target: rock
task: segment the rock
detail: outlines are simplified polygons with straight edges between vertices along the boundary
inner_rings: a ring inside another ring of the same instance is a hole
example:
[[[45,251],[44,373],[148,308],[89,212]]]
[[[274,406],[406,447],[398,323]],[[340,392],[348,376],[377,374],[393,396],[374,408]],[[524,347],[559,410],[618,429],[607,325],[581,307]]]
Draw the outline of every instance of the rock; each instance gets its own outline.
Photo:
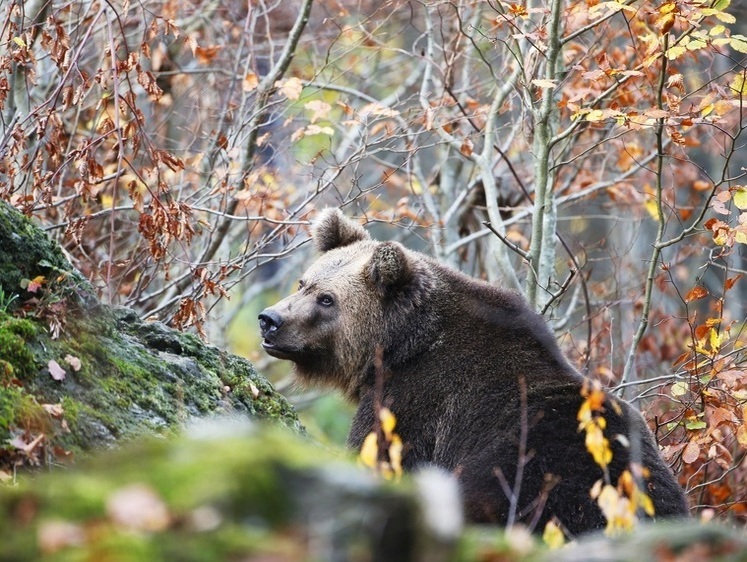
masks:
[[[304,431],[292,407],[248,361],[205,344],[193,335],[173,330],[159,322],[143,322],[134,311],[101,305],[89,283],[67,262],[58,246],[25,217],[4,203],[0,203],[0,396],[0,474],[9,474],[21,467],[61,462],[81,452],[147,433],[170,431],[191,417],[233,412],[253,418],[272,420],[298,431]]]

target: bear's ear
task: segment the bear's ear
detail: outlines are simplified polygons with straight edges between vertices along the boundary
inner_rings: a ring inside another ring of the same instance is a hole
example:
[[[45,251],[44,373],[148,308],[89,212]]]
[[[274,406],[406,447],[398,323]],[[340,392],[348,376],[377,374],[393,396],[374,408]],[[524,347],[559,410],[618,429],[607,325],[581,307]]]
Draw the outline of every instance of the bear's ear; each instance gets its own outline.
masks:
[[[336,248],[346,246],[359,241],[369,239],[370,235],[358,224],[345,217],[339,209],[335,208],[326,208],[318,216],[312,229],[312,236],[316,248],[321,254]]]
[[[384,242],[377,245],[370,260],[367,265],[366,270],[369,280],[382,296],[389,294],[406,285],[413,278],[413,267],[402,246],[395,242]]]

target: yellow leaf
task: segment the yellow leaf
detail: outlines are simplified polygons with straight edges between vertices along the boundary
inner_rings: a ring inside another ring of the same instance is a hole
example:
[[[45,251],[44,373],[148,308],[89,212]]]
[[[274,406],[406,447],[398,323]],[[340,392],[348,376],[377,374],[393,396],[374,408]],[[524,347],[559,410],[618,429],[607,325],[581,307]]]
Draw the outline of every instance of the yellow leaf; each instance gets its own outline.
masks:
[[[604,112],[601,110],[593,110],[586,114],[586,120],[591,122],[600,121],[604,120],[605,116]]]
[[[620,499],[621,499],[617,489],[609,484],[603,485],[603,487],[598,497],[597,502],[600,508],[608,522],[608,523],[614,520],[619,507]]]
[[[28,46],[27,45],[24,40],[20,37],[13,37],[12,41],[18,45],[18,46],[22,48],[26,48]]]
[[[378,442],[376,432],[371,432],[366,437],[360,451],[359,458],[363,464],[371,468],[377,468],[378,452]]]
[[[658,207],[654,199],[648,199],[644,204],[645,209],[654,220],[658,221],[659,219],[658,211]]]
[[[725,23],[732,24],[736,23],[736,19],[733,15],[723,12],[717,12],[715,15],[717,19]]]
[[[655,24],[659,29],[661,34],[663,35],[669,32],[673,26],[675,22],[675,15],[672,13],[667,13],[658,18]]]
[[[673,60],[684,54],[687,50],[686,46],[680,45],[676,45],[666,50],[666,56],[669,60]]]
[[[597,421],[596,423],[590,423],[586,428],[586,436],[585,443],[587,450],[592,456],[595,462],[604,469],[612,461],[612,451],[609,445],[609,441],[604,436],[602,429]]]
[[[727,39],[729,44],[734,50],[743,53],[747,53],[747,37],[740,35],[734,35]]]
[[[396,418],[388,408],[381,408],[379,415],[380,420],[382,425],[382,429],[387,439],[391,439],[394,428],[396,424]]]
[[[725,331],[719,334],[717,330],[713,328],[711,328],[709,336],[709,341],[711,349],[714,353],[718,353],[722,344],[728,340],[728,335]]]
[[[676,397],[685,395],[688,391],[688,385],[684,382],[680,381],[673,384],[670,391],[672,395]]]
[[[741,187],[734,191],[732,199],[737,208],[741,210],[747,210],[747,188]]]
[[[542,538],[544,543],[551,549],[556,549],[562,547],[566,541],[565,536],[563,532],[554,520],[550,520],[546,525],[544,529]]]
[[[396,477],[398,478],[403,474],[402,463],[403,444],[399,436],[395,434],[392,437],[389,447],[389,455],[392,469]]]

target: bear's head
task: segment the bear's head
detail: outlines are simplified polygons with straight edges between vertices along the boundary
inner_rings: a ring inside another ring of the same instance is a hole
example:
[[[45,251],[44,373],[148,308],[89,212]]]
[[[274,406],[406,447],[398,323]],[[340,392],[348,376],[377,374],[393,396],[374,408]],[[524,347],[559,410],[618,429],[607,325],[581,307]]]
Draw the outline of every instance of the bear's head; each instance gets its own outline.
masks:
[[[410,314],[424,303],[430,280],[417,255],[395,242],[374,241],[360,225],[349,220],[337,209],[325,209],[314,224],[312,235],[316,249],[321,254],[300,280],[298,291],[258,315],[264,348],[271,356],[295,362],[296,373],[303,381],[331,384],[355,400],[367,378],[372,377],[377,350],[381,350],[386,361],[406,353],[408,348],[407,323],[415,320]]]

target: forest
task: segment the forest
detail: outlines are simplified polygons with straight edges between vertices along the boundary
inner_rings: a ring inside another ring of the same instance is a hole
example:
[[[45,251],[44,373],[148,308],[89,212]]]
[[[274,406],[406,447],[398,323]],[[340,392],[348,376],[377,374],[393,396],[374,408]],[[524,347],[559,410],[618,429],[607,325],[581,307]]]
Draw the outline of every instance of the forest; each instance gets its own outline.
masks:
[[[399,241],[469,275],[518,292],[546,318],[565,354],[580,372],[642,411],[665,459],[687,495],[693,519],[744,532],[747,512],[747,152],[747,3],[743,0],[485,0],[104,0],[3,0],[0,10],[0,200],[43,231],[62,252],[32,275],[15,263],[20,274],[0,280],[0,497],[37,471],[67,471],[71,449],[85,459],[88,442],[45,439],[52,424],[61,435],[78,410],[59,392],[34,398],[35,384],[17,374],[19,356],[56,383],[82,369],[76,352],[50,356],[55,341],[75,338],[76,308],[94,300],[117,311],[116,326],[160,323],[179,332],[180,350],[200,341],[248,359],[286,397],[315,441],[342,449],[351,413],[344,399],[292,384],[291,366],[261,352],[257,312],[293,291],[313,255],[309,228],[322,208],[337,207],[380,239]],[[641,505],[621,482],[610,500],[621,515],[608,534],[635,527]],[[28,357],[10,344],[32,332],[26,321],[36,322],[49,340]],[[54,297],[65,276],[87,295],[74,306]],[[253,377],[235,400],[241,409],[267,389]],[[164,427],[184,421],[180,413],[152,405]],[[391,478],[391,466],[376,463],[377,450],[362,463]],[[242,385],[230,374],[211,382],[219,391]],[[203,397],[187,397],[188,413],[205,412]],[[9,257],[16,238],[0,238],[0,255]],[[109,391],[133,397],[107,377]],[[23,415],[21,401],[39,415]],[[597,442],[588,453],[604,456]],[[550,531],[546,546],[559,539]]]

